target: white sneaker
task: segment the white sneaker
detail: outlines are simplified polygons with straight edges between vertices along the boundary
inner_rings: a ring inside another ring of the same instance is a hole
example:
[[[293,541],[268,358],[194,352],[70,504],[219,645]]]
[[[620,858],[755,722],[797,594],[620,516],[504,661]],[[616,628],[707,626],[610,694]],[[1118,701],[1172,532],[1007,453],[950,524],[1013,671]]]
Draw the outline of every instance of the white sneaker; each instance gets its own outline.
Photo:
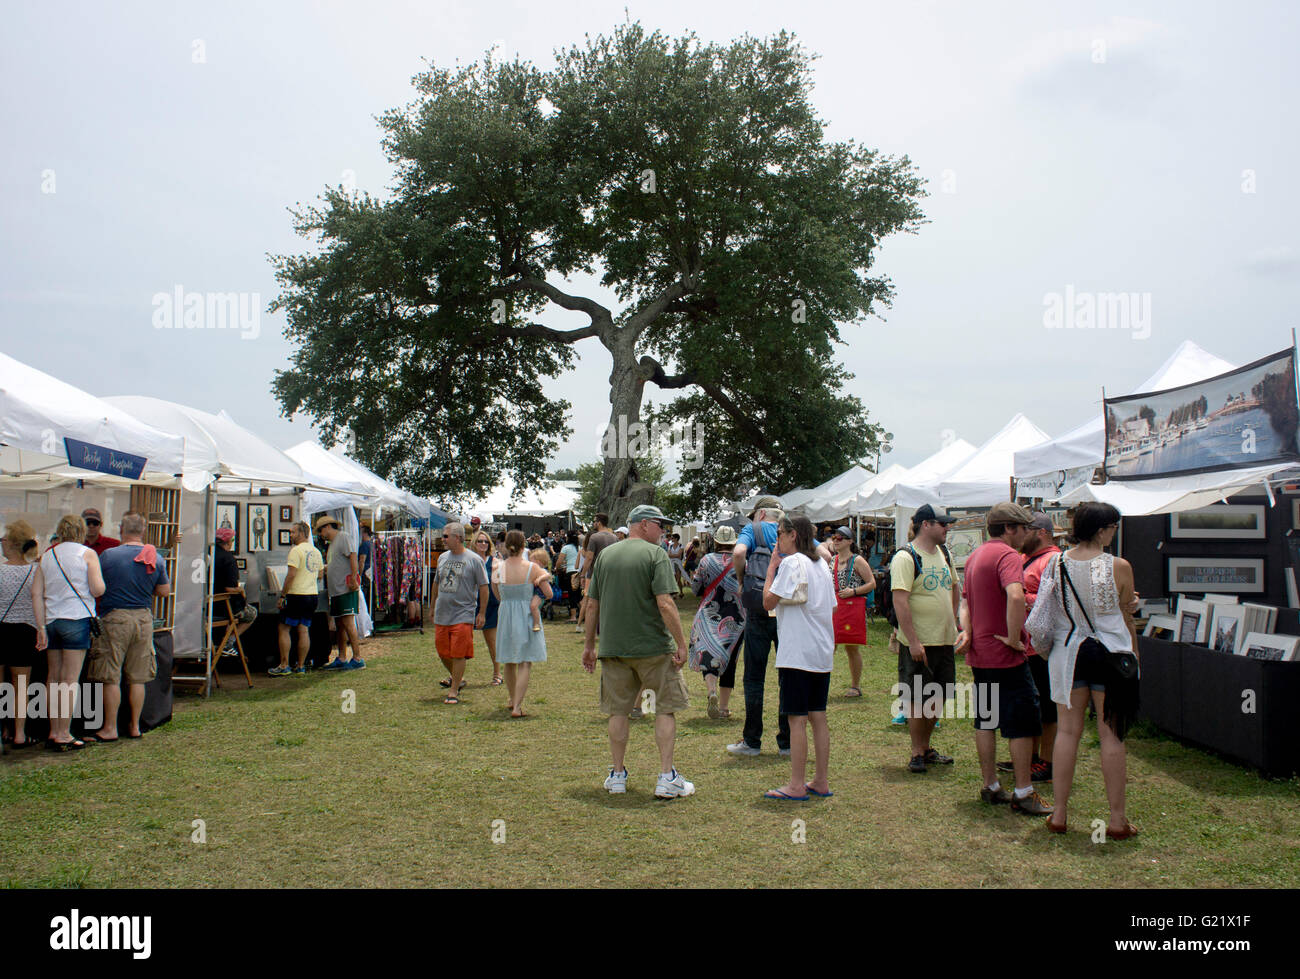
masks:
[[[657,783],[655,793],[656,798],[668,799],[692,795],[695,791],[694,783],[688,781],[674,768],[671,773],[660,774]]]
[[[733,754],[745,756],[757,756],[761,754],[760,749],[749,747],[743,740],[737,743],[727,745],[727,750]]]
[[[604,786],[609,793],[614,794],[622,794],[626,793],[627,787],[628,773],[625,767],[622,772],[616,773],[611,767],[609,776],[604,780]]]

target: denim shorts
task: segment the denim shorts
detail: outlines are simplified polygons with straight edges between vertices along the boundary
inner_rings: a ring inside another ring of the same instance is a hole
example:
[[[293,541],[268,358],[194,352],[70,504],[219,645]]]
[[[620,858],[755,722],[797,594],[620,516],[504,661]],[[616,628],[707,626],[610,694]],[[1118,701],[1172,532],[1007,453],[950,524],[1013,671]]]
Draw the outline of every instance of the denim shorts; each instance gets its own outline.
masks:
[[[78,619],[55,619],[47,622],[47,650],[89,650],[91,643],[90,618],[80,618]]]
[[[1101,656],[1086,654],[1081,647],[1077,653],[1073,677],[1072,689],[1081,689],[1086,687],[1092,691],[1105,691],[1106,665]]]

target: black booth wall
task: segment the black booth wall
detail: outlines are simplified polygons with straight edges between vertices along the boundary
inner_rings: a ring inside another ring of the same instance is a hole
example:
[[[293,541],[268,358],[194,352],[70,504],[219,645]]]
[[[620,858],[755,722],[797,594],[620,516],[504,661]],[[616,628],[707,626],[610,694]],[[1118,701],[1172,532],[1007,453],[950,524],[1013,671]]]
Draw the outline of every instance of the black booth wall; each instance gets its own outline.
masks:
[[[1291,527],[1291,503],[1297,496],[1277,493],[1275,506],[1269,507],[1265,496],[1232,496],[1231,504],[1264,504],[1266,517],[1266,538],[1262,540],[1183,539],[1170,537],[1171,516],[1167,515],[1127,517],[1123,520],[1122,556],[1133,565],[1137,593],[1147,597],[1170,596],[1172,612],[1177,596],[1168,591],[1167,559],[1171,557],[1238,557],[1263,558],[1265,563],[1265,591],[1261,593],[1241,593],[1241,601],[1277,606],[1285,611],[1289,605],[1284,571],[1289,562],[1286,539]],[[1286,632],[1280,621],[1276,632]]]

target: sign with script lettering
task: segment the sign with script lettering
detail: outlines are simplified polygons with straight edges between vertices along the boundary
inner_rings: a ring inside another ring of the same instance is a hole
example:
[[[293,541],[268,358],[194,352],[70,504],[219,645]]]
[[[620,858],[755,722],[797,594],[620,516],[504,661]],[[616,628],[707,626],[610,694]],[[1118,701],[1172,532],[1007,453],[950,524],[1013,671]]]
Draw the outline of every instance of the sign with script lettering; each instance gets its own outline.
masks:
[[[117,476],[131,480],[140,479],[147,461],[146,457],[135,455],[69,438],[64,438],[69,463],[75,467]]]

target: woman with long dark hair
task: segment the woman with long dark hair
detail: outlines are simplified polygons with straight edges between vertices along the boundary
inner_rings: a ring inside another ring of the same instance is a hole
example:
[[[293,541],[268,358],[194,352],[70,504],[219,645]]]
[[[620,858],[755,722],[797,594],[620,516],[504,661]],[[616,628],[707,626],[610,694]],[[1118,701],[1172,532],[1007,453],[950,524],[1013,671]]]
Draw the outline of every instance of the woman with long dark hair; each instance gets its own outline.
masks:
[[[1117,841],[1138,835],[1126,815],[1126,753],[1123,740],[1138,710],[1137,678],[1118,673],[1112,655],[1117,652],[1136,653],[1137,636],[1129,610],[1135,597],[1133,570],[1129,563],[1106,552],[1119,528],[1120,512],[1108,503],[1090,502],[1079,505],[1073,516],[1074,548],[1048,559],[1030,625],[1034,648],[1047,652],[1051,699],[1059,705],[1057,734],[1053,754],[1054,813],[1046,820],[1049,831],[1064,834],[1076,760],[1089,702],[1095,706],[1101,746],[1101,766],[1110,812],[1106,836]]]

